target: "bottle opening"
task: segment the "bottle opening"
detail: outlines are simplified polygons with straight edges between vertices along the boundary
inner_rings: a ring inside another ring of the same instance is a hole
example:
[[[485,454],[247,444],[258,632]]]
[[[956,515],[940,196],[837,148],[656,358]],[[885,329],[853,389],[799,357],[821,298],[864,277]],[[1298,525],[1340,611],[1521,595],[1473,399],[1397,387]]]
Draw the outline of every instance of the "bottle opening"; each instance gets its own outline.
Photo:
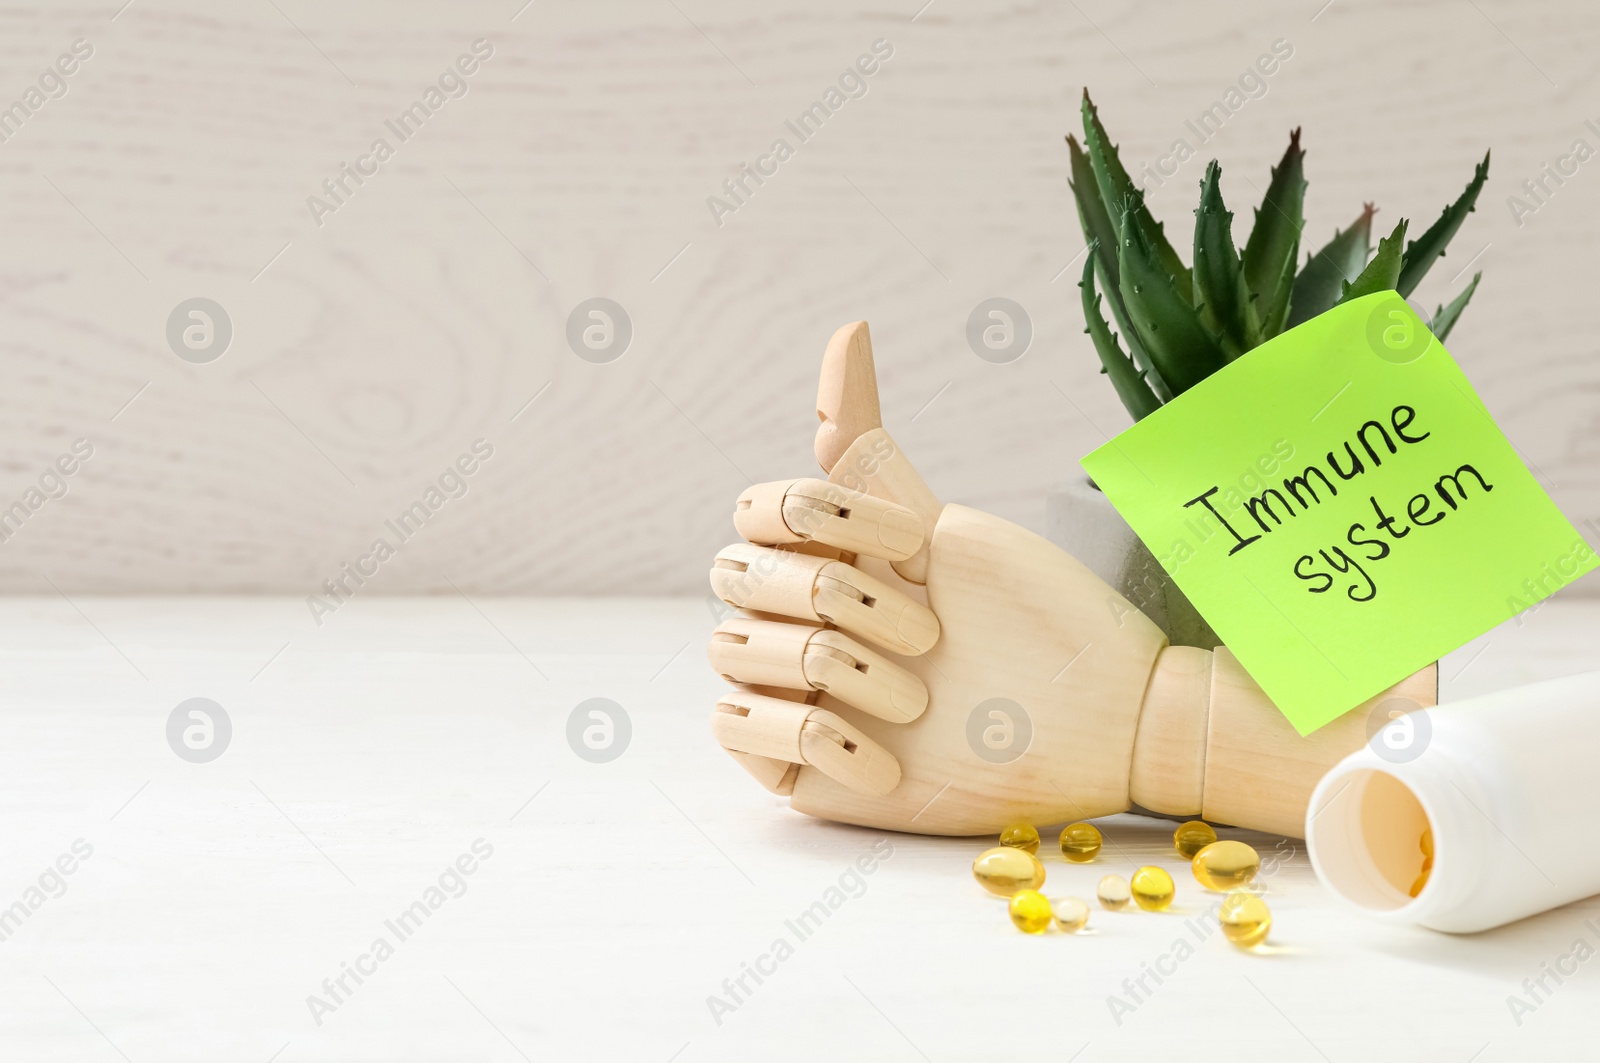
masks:
[[[1308,822],[1308,842],[1317,858],[1318,871],[1324,883],[1351,903],[1370,910],[1391,911],[1411,904],[1415,886],[1419,897],[1426,889],[1426,877],[1421,875],[1423,856],[1418,842],[1433,827],[1419,799],[1407,785],[1386,772],[1363,768],[1346,776],[1347,785],[1334,791]]]

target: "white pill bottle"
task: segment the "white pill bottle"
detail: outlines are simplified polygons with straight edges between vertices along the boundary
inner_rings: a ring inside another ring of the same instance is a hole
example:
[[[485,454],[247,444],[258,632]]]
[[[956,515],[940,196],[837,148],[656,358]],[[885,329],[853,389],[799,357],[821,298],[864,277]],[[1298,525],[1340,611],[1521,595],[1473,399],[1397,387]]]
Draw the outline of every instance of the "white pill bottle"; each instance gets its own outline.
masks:
[[[1600,892],[1600,672],[1587,672],[1402,715],[1376,733],[1369,744],[1331,769],[1312,793],[1305,837],[1313,866],[1322,883],[1345,902],[1377,918],[1451,932],[1481,932]],[[1424,831],[1431,831],[1433,863],[1417,896],[1411,895],[1425,862],[1419,843]]]

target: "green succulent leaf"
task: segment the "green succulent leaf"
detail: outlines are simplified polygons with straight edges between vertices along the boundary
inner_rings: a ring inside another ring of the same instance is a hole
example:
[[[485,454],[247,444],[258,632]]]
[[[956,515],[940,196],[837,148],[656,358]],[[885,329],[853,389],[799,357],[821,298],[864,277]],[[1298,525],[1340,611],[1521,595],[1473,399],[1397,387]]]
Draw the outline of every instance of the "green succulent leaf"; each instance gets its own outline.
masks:
[[[1432,330],[1437,338],[1442,342],[1446,339],[1464,309],[1474,293],[1482,275],[1481,271],[1475,274],[1471,282],[1458,296],[1447,305],[1440,306],[1433,317]]]
[[[1299,240],[1296,239],[1290,254],[1283,264],[1283,271],[1275,288],[1273,300],[1265,309],[1258,312],[1262,319],[1262,331],[1264,338],[1271,338],[1281,333],[1287,327],[1287,319],[1291,310],[1293,285],[1299,250]]]
[[[1100,121],[1097,110],[1086,89],[1081,103],[1086,149],[1102,195],[1108,216],[1120,219],[1125,204],[1131,199],[1135,218],[1146,244],[1150,246],[1177,288],[1187,301],[1191,296],[1191,280],[1189,272],[1164,234],[1164,226],[1156,221],[1145,205],[1142,191],[1134,184],[1121,163],[1117,151]]]
[[[1490,156],[1486,153],[1463,192],[1425,232],[1407,244],[1408,220],[1403,218],[1373,249],[1373,206],[1369,203],[1349,227],[1338,231],[1300,266],[1306,186],[1300,128],[1295,129],[1263,195],[1246,243],[1236,246],[1215,160],[1207,168],[1196,213],[1192,268],[1185,265],[1146,205],[1143,189],[1129,177],[1086,89],[1082,101],[1083,137],[1066,136],[1071,158],[1071,185],[1086,243],[1080,288],[1083,313],[1103,369],[1135,421],[1141,419],[1261,343],[1340,304],[1377,292],[1394,291],[1410,297],[1474,209],[1488,176]],[[1431,328],[1441,341],[1450,334],[1481,280],[1481,272],[1452,300],[1436,309]]]
[[[1137,222],[1138,202],[1130,196],[1121,214],[1120,241],[1118,247],[1121,293],[1139,338],[1159,374],[1175,395],[1180,394],[1226,364],[1227,359],[1217,338],[1205,328],[1189,298],[1180,292],[1173,277]]]
[[[1337,231],[1331,241],[1310,258],[1295,280],[1287,326],[1291,328],[1324,312],[1337,303],[1345,284],[1354,280],[1363,269],[1371,252],[1371,221],[1376,208],[1369,202],[1354,223],[1343,231]]]
[[[1257,313],[1265,336],[1270,337],[1282,330],[1290,306],[1301,231],[1304,224],[1303,211],[1306,182],[1303,175],[1304,151],[1299,147],[1300,131],[1297,127],[1291,134],[1290,143],[1278,166],[1273,168],[1270,182],[1261,206],[1256,210],[1254,224],[1243,255],[1245,278],[1250,290],[1258,299]]]
[[[1367,295],[1396,288],[1402,265],[1403,258],[1401,248],[1408,222],[1403,217],[1388,237],[1379,240],[1377,252],[1373,258],[1354,280],[1345,284],[1339,304]]]
[[[1488,175],[1490,156],[1487,152],[1484,159],[1475,169],[1474,176],[1458,199],[1445,208],[1440,218],[1417,239],[1406,246],[1401,272],[1396,287],[1402,296],[1409,296],[1437,260],[1445,254],[1445,248],[1463,223],[1467,215],[1475,210],[1475,203]]]
[[[1154,370],[1133,329],[1120,293],[1116,222],[1107,212],[1092,165],[1075,138],[1068,134],[1067,139],[1071,161],[1071,184],[1090,256],[1099,269],[1100,282],[1114,319],[1126,339],[1134,361],[1145,374],[1150,385],[1163,401],[1172,397],[1172,393]]]
[[[1226,209],[1220,189],[1220,167],[1214,159],[1208,166],[1202,183],[1194,233],[1193,294],[1201,320],[1210,331],[1218,336],[1225,354],[1230,361],[1261,343],[1261,330],[1249,289],[1244,280],[1242,263],[1231,236],[1232,213]]]
[[[1102,281],[1113,291],[1118,283],[1118,270],[1116,258],[1116,225],[1108,211],[1090,160],[1074,137],[1070,134],[1065,138],[1069,148],[1071,167],[1071,185],[1086,241],[1102,266]]]
[[[1100,310],[1101,295],[1095,289],[1095,261],[1091,247],[1091,257],[1086,261],[1080,286],[1084,317],[1087,324],[1086,332],[1091,336],[1102,364],[1102,372],[1108,375],[1123,404],[1136,422],[1160,407],[1161,402],[1131,357],[1122,352],[1116,334],[1111,331]]]

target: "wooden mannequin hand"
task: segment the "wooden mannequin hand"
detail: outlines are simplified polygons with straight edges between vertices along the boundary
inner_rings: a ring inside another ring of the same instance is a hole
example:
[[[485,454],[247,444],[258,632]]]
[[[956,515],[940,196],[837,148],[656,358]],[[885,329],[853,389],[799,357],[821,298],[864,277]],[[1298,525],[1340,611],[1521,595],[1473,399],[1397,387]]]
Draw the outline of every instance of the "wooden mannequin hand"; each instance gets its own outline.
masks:
[[[714,631],[708,652],[714,668],[733,685],[711,716],[716,739],[762,784],[803,812],[838,821],[930,834],[986,834],[1018,820],[1047,824],[1124,812],[1130,805],[1300,835],[1308,793],[1325,770],[1366,740],[1365,713],[1354,712],[1307,739],[1298,736],[1227,652],[1172,646],[1149,619],[1071,556],[1024,528],[965,506],[939,504],[880,424],[870,341],[864,321],[837,331],[824,355],[816,451],[828,478],[759,484],[740,495],[734,521],[745,541],[719,552],[710,576],[717,595],[740,611]],[[1432,704],[1430,676],[1421,673],[1373,701],[1400,691],[1420,704]]]

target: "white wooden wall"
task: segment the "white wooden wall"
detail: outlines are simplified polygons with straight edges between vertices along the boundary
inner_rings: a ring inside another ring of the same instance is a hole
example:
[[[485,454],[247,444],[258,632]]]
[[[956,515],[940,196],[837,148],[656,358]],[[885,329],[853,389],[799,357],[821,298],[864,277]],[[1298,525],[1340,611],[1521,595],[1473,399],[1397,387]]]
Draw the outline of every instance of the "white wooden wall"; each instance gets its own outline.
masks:
[[[1126,418],[1096,367],[1076,303],[1078,235],[1062,141],[1087,83],[1133,169],[1154,159],[1278,37],[1294,56],[1183,170],[1150,195],[1155,212],[1185,233],[1206,157],[1222,159],[1230,205],[1246,220],[1292,126],[1306,129],[1310,237],[1319,242],[1375,198],[1385,228],[1402,214],[1430,221],[1490,145],[1494,168],[1479,210],[1420,294],[1431,307],[1473,255],[1487,276],[1450,347],[1574,520],[1600,520],[1600,355],[1594,333],[1600,234],[1600,160],[1590,161],[1518,226],[1505,198],[1582,138],[1598,149],[1600,12],[1579,0],[1530,5],[1503,0],[1158,3],[1153,0],[789,2],[715,0],[396,2],[79,0],[0,7],[0,103],[16,99],[79,37],[94,53],[0,148],[0,509],[19,499],[81,437],[94,453],[0,548],[0,592],[236,591],[308,594],[358,556],[477,438],[494,447],[490,457],[362,592],[701,593],[709,556],[732,535],[730,503],[747,481],[808,474],[818,356],[837,324],[871,321],[889,424],[940,494],[1042,528],[1044,491]],[[384,127],[480,37],[494,56],[335,212],[314,223],[306,198],[386,131]],[[879,38],[894,55],[720,227],[706,200],[770,143]],[[1036,332],[1026,357],[1005,366],[980,361],[963,338],[973,304],[998,294],[1023,304]],[[580,361],[564,340],[569,310],[596,295],[621,303],[634,323],[630,349],[608,365]],[[205,365],[180,361],[165,339],[169,312],[196,295],[220,302],[234,325],[227,354]]]

